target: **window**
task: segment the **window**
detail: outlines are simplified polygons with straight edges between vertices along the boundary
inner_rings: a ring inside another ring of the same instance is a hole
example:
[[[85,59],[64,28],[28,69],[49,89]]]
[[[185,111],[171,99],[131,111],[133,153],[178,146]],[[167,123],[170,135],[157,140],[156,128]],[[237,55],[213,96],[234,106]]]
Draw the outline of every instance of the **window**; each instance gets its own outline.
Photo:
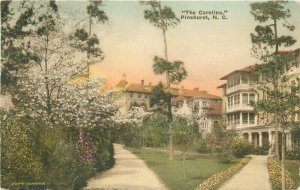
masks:
[[[148,98],[148,94],[146,92],[144,96],[146,98]]]
[[[141,93],[138,93],[138,98],[141,98]]]
[[[130,94],[130,97],[133,97],[133,92],[130,92],[129,96]]]
[[[247,93],[243,93],[242,96],[242,104],[244,105],[248,105],[248,94]]]
[[[244,74],[240,75],[242,76],[242,84],[248,84],[248,75]]]
[[[232,107],[232,97],[228,97],[228,107]]]
[[[249,113],[249,124],[255,124],[255,117],[254,113]]]
[[[194,108],[193,111],[195,112],[199,111],[199,102],[195,102],[194,104]]]
[[[242,113],[242,124],[248,124],[248,113]]]
[[[234,113],[234,123],[235,125],[240,124],[240,113]]]
[[[255,94],[249,94],[249,103],[254,103],[255,101]]]
[[[240,95],[238,94],[234,96],[234,105],[239,105],[240,103]]]

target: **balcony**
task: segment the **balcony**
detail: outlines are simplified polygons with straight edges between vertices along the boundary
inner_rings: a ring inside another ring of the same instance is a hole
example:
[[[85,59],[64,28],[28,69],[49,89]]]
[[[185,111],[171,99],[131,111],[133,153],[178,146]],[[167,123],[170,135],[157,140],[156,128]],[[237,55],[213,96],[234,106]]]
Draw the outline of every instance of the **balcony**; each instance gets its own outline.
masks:
[[[236,91],[243,90],[248,90],[252,89],[250,85],[248,84],[241,84],[228,88],[227,89],[226,93],[227,95],[232,93]]]
[[[253,107],[249,105],[239,104],[235,105],[231,106],[233,107],[228,107],[227,105],[227,108],[226,113],[240,111],[253,111]]]

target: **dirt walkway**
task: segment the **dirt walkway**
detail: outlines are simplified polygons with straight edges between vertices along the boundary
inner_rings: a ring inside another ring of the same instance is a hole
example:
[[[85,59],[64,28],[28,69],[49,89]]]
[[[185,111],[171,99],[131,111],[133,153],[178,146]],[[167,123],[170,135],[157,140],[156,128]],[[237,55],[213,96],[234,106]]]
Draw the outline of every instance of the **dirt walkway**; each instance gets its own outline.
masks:
[[[88,181],[88,186],[84,189],[88,190],[97,189],[103,189],[134,190],[164,190],[166,189],[154,172],[147,167],[143,160],[142,160],[132,153],[124,149],[122,145],[114,144],[116,164],[113,168],[93,178]]]
[[[252,158],[247,165],[242,168],[242,170],[235,175],[220,188],[219,190],[271,190],[271,185],[269,181],[269,176],[267,166],[267,156],[263,156],[253,155]]]

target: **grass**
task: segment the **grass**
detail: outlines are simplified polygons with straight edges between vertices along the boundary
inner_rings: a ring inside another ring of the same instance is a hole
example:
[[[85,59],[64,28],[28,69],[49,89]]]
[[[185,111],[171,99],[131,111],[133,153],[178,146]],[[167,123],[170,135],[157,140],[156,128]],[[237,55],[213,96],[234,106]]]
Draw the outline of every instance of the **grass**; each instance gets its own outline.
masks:
[[[298,186],[300,186],[300,176],[298,175],[300,175],[299,171],[300,173],[299,169],[300,165],[300,160],[286,160],[286,168],[291,174],[291,176],[293,180],[296,184]]]
[[[198,185],[211,176],[216,173],[224,170],[228,168],[234,164],[234,162],[225,164],[219,162],[218,158],[211,156],[187,156],[186,163],[186,180],[183,179],[183,164],[181,159],[181,155],[175,155],[173,161],[169,161],[167,153],[163,152],[158,152],[153,150],[135,149],[130,149],[133,153],[137,155],[144,160],[149,167],[156,173],[167,187],[171,190],[194,190]]]

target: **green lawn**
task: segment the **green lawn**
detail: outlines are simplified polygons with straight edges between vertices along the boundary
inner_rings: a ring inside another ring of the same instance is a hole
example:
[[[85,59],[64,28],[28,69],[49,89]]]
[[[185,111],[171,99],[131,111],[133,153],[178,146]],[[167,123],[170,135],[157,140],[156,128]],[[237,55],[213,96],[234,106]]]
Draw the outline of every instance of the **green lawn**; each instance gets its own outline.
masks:
[[[299,173],[300,161],[298,160],[299,161],[295,160],[286,160],[286,166],[287,170],[291,173],[293,180],[299,187],[300,185],[300,178]]]
[[[215,173],[226,169],[234,163],[226,164],[219,163],[219,159],[211,156],[197,156],[187,157],[186,164],[186,180],[183,179],[183,165],[181,160],[180,155],[175,155],[175,159],[169,162],[167,153],[150,150],[134,149],[129,149],[134,153],[144,160],[149,167],[157,174],[167,187],[171,190],[193,190],[203,181],[208,178]]]

